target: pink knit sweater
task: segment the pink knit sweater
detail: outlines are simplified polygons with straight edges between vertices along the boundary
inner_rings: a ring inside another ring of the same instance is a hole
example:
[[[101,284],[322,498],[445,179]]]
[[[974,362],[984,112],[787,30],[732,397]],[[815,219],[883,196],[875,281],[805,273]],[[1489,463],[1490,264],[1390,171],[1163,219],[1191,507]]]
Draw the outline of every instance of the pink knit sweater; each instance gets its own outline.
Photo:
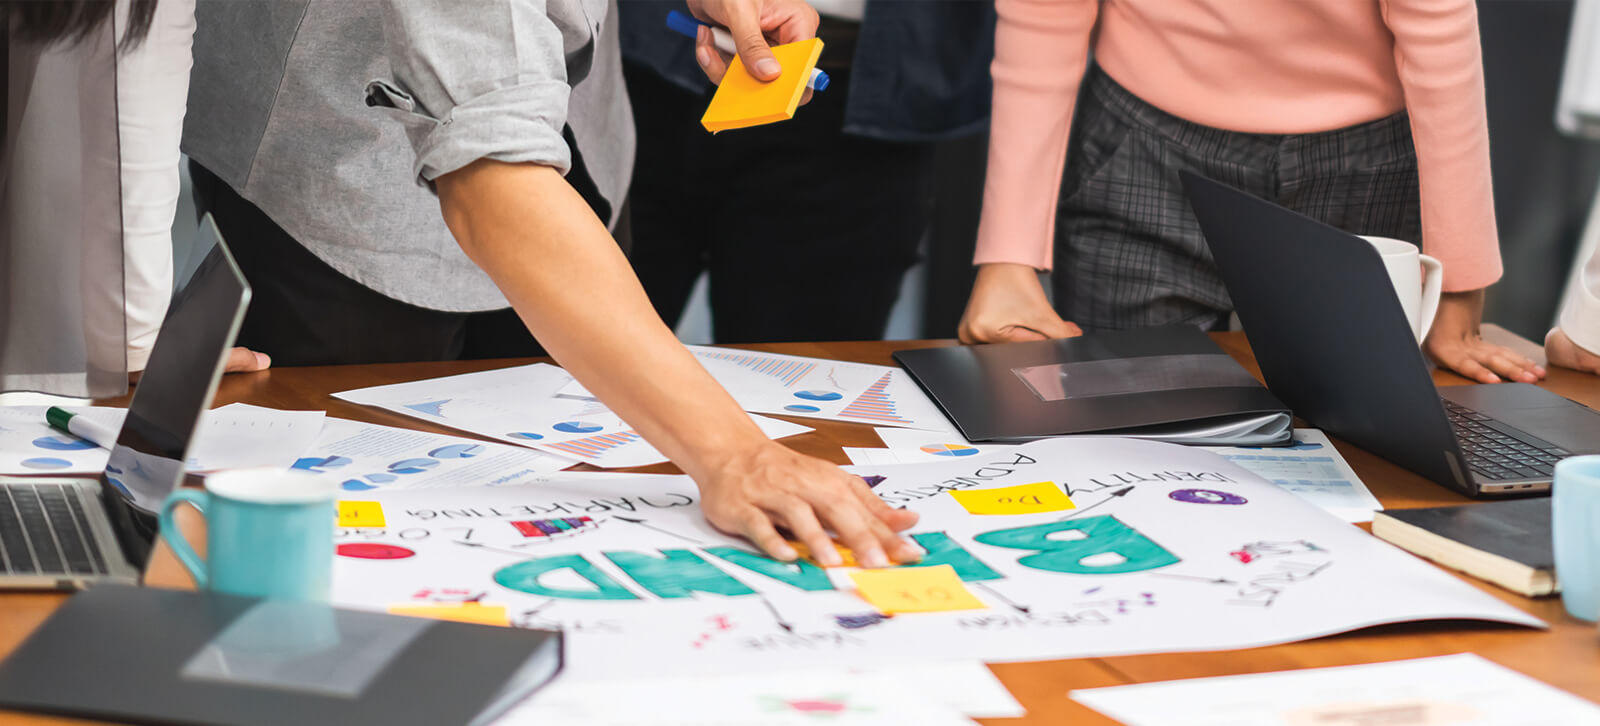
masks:
[[[1494,282],[1501,274],[1491,188],[1481,54],[1474,0],[995,0],[998,12],[992,133],[976,263],[1012,262],[1050,268],[1055,211],[1076,97],[1091,47],[1100,66],[1129,91],[1164,111],[1206,126],[1253,133],[1307,133],[1338,129],[1408,110],[1418,159],[1424,251],[1443,261],[1446,291],[1473,290]]]

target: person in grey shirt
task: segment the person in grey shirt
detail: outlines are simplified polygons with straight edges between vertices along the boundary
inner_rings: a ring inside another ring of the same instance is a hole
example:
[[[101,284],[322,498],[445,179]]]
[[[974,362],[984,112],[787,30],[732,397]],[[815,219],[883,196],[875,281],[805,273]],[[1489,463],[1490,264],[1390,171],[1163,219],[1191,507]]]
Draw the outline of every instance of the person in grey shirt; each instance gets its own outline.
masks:
[[[608,0],[233,0],[201,3],[184,148],[201,168],[210,204],[257,292],[240,342],[285,363],[370,361],[364,350],[394,351],[395,341],[470,336],[471,321],[439,323],[507,306],[557,360],[699,484],[707,519],[720,529],[746,536],[776,558],[796,558],[777,528],[787,529],[827,565],[840,561],[826,530],[833,530],[867,567],[917,559],[921,550],[896,534],[915,523],[915,514],[885,506],[860,478],[769,440],[660,321],[609,231],[625,196],[634,140]],[[766,44],[814,37],[818,16],[801,0],[689,0],[696,16],[729,27],[751,72],[769,80],[781,71]],[[347,352],[328,361],[305,352],[320,347]],[[700,46],[713,54],[708,32]]]

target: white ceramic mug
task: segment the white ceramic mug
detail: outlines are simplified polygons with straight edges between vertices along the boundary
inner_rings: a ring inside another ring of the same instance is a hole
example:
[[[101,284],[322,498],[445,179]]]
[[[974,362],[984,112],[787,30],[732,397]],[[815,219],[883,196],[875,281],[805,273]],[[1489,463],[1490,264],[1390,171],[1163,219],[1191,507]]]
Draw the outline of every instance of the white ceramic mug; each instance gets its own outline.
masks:
[[[1380,252],[1389,277],[1419,345],[1430,330],[1437,312],[1442,290],[1442,264],[1435,258],[1421,253],[1416,245],[1392,238],[1362,236]]]

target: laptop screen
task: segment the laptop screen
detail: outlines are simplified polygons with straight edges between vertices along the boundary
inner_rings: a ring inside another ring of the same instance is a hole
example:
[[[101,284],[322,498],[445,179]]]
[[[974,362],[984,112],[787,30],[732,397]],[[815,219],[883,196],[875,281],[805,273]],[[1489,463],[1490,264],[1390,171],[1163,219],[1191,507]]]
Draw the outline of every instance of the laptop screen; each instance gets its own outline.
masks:
[[[173,298],[143,374],[136,387],[120,434],[112,451],[103,478],[107,508],[129,554],[142,560],[153,538],[151,516],[181,481],[186,459],[201,416],[212,399],[250,297],[249,287],[222,241],[210,215],[201,220],[200,245],[212,244],[212,249],[185,286]],[[141,521],[139,542],[128,542],[127,525]]]

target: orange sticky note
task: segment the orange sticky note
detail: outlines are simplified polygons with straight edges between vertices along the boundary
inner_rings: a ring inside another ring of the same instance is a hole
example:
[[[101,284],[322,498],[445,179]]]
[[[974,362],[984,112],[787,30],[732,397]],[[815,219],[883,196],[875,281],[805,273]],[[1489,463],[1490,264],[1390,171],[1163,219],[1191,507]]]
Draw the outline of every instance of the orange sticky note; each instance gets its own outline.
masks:
[[[885,614],[956,611],[961,610],[986,609],[986,605],[969,591],[950,565],[889,569],[860,570],[849,573],[861,597]]]
[[[380,502],[371,501],[338,501],[338,526],[351,528],[370,527],[384,527],[386,523]]]
[[[395,604],[388,607],[388,614],[431,618],[440,620],[502,626],[510,626],[506,605],[488,605],[475,602],[464,603],[405,603]]]
[[[1011,515],[1061,511],[1076,508],[1074,504],[1062,488],[1051,482],[1039,482],[1028,484],[998,488],[953,491],[949,493],[970,513],[977,515]]]
[[[758,80],[747,71],[740,57],[735,55],[702,120],[703,127],[712,132],[761,125],[792,118],[805,91],[812,72],[823,48],[822,40],[813,38],[806,40],[773,47],[772,51],[783,68],[781,75],[770,82]]]
[[[800,558],[821,566],[821,563],[816,560],[808,546],[801,542],[792,540],[787,542],[794,549]],[[854,567],[858,566],[850,549],[835,542],[834,546],[841,558],[841,567]]]

